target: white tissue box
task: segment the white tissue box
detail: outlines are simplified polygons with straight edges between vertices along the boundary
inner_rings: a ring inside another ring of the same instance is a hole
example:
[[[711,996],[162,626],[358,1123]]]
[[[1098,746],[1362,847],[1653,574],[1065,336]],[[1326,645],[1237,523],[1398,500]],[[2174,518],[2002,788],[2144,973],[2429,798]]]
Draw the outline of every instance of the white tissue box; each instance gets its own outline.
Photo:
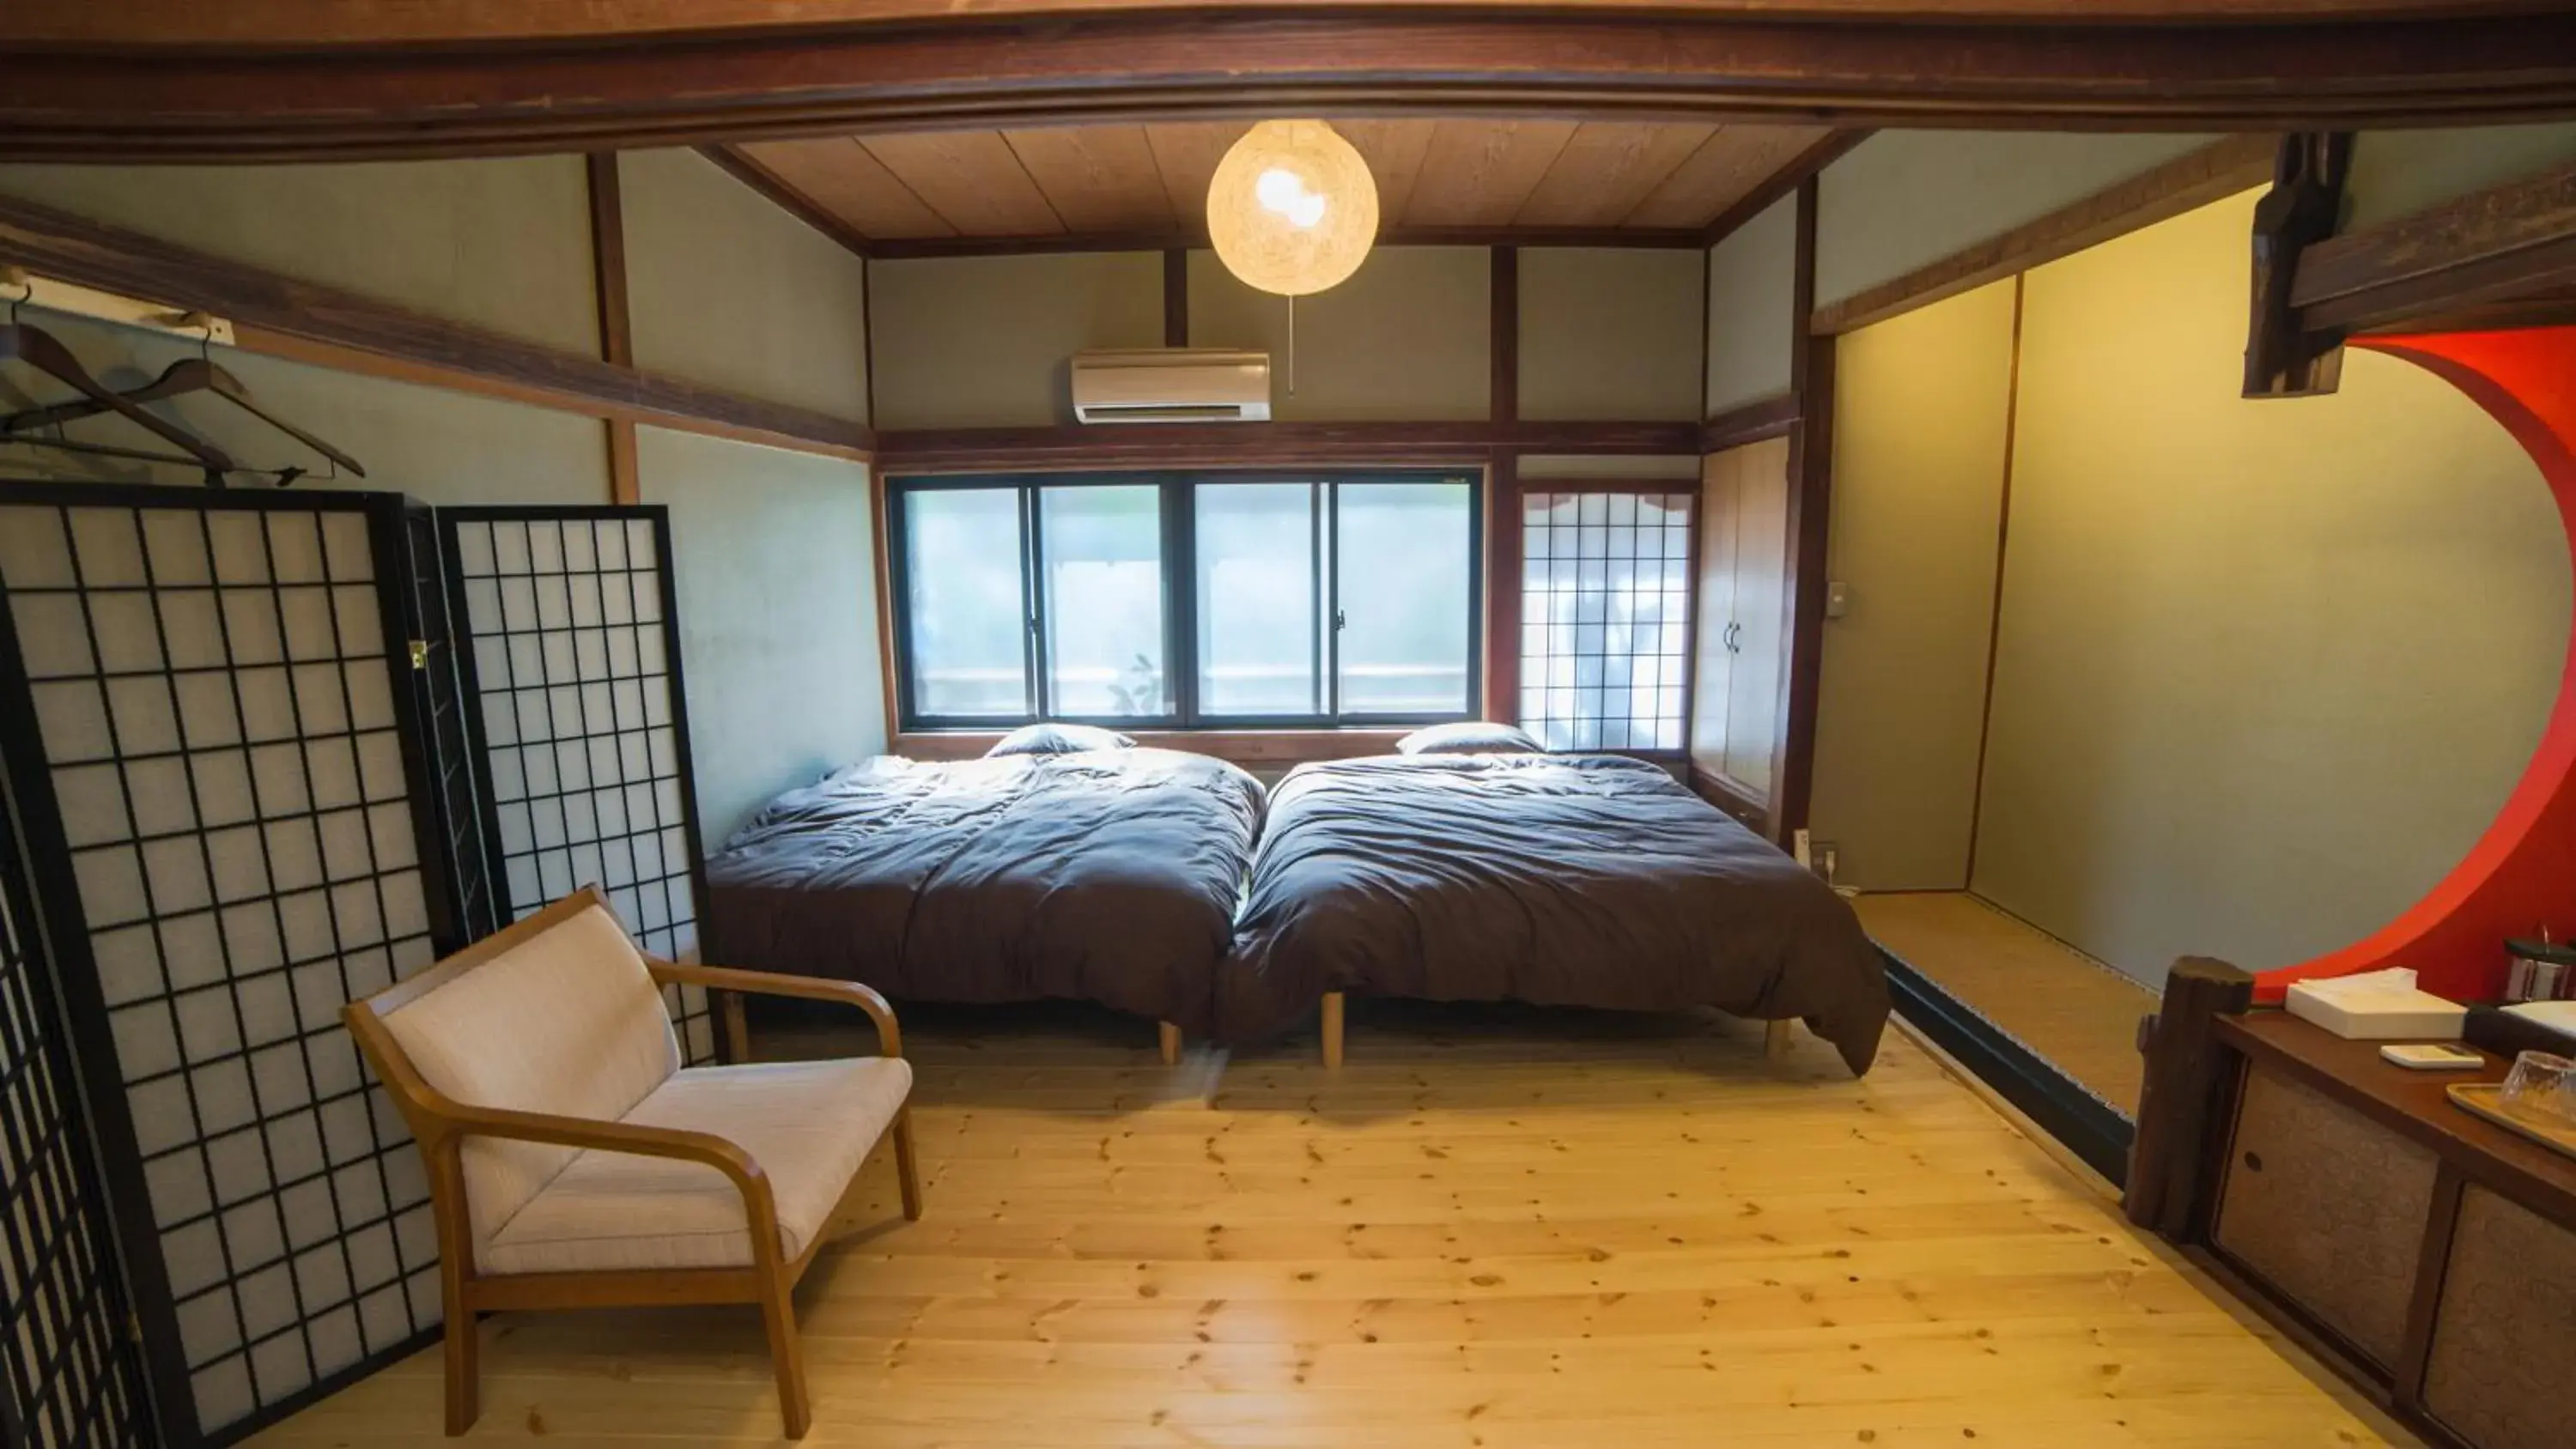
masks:
[[[2456,1040],[2462,1032],[2467,1007],[2415,989],[2412,971],[2393,971],[2294,983],[2287,989],[2286,1010],[2344,1038],[2360,1040]]]

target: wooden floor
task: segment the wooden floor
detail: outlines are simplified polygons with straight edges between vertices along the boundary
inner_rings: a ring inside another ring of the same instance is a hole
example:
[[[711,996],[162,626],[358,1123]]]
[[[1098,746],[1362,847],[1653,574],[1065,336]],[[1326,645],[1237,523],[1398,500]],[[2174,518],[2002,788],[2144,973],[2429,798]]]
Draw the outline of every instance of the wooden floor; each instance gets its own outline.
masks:
[[[2134,1117],[2143,1068],[2135,1041],[2138,1020],[2156,1008],[2157,996],[2139,983],[1975,896],[1962,893],[1897,893],[1861,896],[1853,903],[1873,938],[2124,1113]]]
[[[1150,1026],[1090,1015],[945,1019],[907,1013],[929,1214],[902,1224],[883,1160],[849,1238],[823,1251],[800,1294],[820,1446],[1315,1446],[1330,1449],[1729,1445],[2345,1446],[2393,1443],[2126,1229],[2113,1206],[1892,1030],[1873,1074],[1855,1083],[1824,1044],[1802,1033],[1787,1061],[1766,1065],[1757,1026],[1732,1020],[1446,1010],[1353,1003],[1350,1064],[1333,1076],[1315,1063],[1312,1037],[1251,1057],[1193,1053],[1174,1070],[1157,1065]],[[763,1444],[779,1432],[758,1319],[748,1310],[610,1311],[486,1320],[484,1415],[474,1438],[579,1445]],[[428,1446],[439,1441],[438,1358],[431,1351],[323,1402],[254,1441],[264,1445]]]

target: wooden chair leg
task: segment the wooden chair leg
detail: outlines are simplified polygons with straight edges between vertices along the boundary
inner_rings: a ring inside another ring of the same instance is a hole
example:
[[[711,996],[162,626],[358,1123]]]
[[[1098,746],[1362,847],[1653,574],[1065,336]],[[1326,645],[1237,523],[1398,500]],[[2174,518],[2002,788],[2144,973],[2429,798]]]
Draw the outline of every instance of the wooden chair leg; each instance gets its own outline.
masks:
[[[1322,998],[1322,1062],[1329,1070],[1342,1067],[1344,1056],[1345,995],[1340,992],[1330,992]]]
[[[1178,1065],[1182,1043],[1182,1032],[1173,1022],[1158,1022],[1159,1047],[1162,1063],[1167,1066]]]
[[[785,1437],[792,1440],[803,1439],[811,1426],[810,1406],[792,1297],[793,1284],[781,1276],[767,1279],[761,1297],[761,1306],[779,1397]]]
[[[479,1341],[473,1311],[464,1304],[461,1284],[451,1281],[444,1285],[445,1318],[444,1343],[446,1434],[451,1438],[466,1435],[479,1417]]]
[[[1789,1055],[1793,1045],[1792,1022],[1786,1019],[1769,1021],[1766,1025],[1765,1044],[1765,1060],[1778,1061]]]
[[[896,1151],[900,1187],[904,1213],[907,1220],[918,1220],[923,1216],[915,1144],[907,1105],[896,1117],[892,1130]]]

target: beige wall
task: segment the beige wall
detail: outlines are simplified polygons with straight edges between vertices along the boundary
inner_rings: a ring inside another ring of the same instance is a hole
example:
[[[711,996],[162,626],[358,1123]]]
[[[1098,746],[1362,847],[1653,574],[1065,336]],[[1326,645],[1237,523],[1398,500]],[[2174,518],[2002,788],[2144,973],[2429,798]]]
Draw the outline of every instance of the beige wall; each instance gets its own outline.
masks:
[[[2462,856],[2527,765],[2564,664],[2571,593],[2564,534],[2533,462],[2459,392],[2411,365],[2356,350],[2334,397],[2253,403],[2238,398],[2251,193],[2039,269],[2027,277],[2011,531],[1975,889],[2033,922],[2149,982],[2182,953],[2215,954],[2253,969],[2283,965],[2352,941],[2412,903]]]
[[[1379,248],[1340,287],[1296,301],[1296,392],[1289,391],[1287,300],[1241,285],[1210,252],[1193,252],[1189,259],[1191,345],[1266,350],[1273,361],[1273,417],[1283,420],[1430,421],[1485,418],[1489,413],[1491,292],[1489,254],[1484,248],[1406,246]]]
[[[1526,420],[1696,420],[1700,415],[1702,253],[1694,249],[1521,248],[1517,260],[1519,285],[1518,412]]]
[[[1072,422],[1066,368],[1071,354],[1082,349],[1156,347],[1162,340],[1161,256],[1155,252],[1058,254],[878,261],[870,263],[878,424],[882,429],[1044,425]]]
[[[2472,191],[2479,190],[2576,160],[2576,121],[2532,125],[2404,131],[2363,132],[2355,136],[2342,231],[2361,229]]]
[[[1828,167],[1820,178],[1817,251],[1817,302],[1830,304],[1996,236],[2208,143],[2210,136],[1883,130]]]
[[[691,150],[625,152],[619,160],[635,364],[641,368],[858,421],[867,420],[865,265],[858,256],[790,215]]]
[[[568,350],[595,354],[598,342],[585,163],[576,155],[514,159],[324,165],[157,167],[0,165],[0,191],[197,249]]]
[[[710,853],[769,797],[885,748],[875,609],[870,481],[863,465],[652,428],[639,429],[639,467],[645,501],[669,506],[701,834]]]
[[[1796,202],[1794,195],[1771,205],[1710,249],[1707,259],[1705,415],[1712,417],[1742,405],[1785,395],[1792,390],[1793,341],[1802,321],[1795,316]]]
[[[1838,882],[1868,889],[1960,889],[1967,881],[2005,475],[2015,286],[2006,280],[1845,336],[1838,341],[1829,576],[1849,586],[1847,613],[1825,624],[1811,824],[1815,837],[1839,846]]]

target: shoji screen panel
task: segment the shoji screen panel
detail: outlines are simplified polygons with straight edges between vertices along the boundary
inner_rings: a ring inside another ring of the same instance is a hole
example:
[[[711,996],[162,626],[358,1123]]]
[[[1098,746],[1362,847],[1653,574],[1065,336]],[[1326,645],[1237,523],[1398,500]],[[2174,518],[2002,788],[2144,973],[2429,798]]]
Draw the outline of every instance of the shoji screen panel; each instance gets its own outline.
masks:
[[[237,1433],[292,1406],[329,1380],[415,1343],[438,1322],[435,1241],[419,1155],[339,1023],[337,1009],[458,945],[440,927],[455,918],[430,816],[407,677],[400,500],[393,496],[22,484],[0,488],[0,600],[23,671],[0,672],[0,740],[106,1166],[165,1427],[176,1441]]]
[[[441,509],[460,664],[468,694],[479,702],[484,750],[478,762],[490,861],[505,918],[520,918],[584,884],[597,884],[646,952],[677,959],[696,953],[702,884],[665,510],[641,506],[582,509]],[[717,1037],[704,991],[673,988],[670,1003],[689,1061],[714,1060]]]
[[[110,1449],[151,1445],[154,1439],[135,1345],[128,1334],[129,1308],[113,1255],[112,1236],[56,1002],[35,948],[35,924],[15,839],[0,829],[0,1441],[33,1449]]]
[[[1550,749],[1678,751],[1685,747],[1694,494],[1686,490],[1591,487],[1568,490],[1533,489],[1522,496],[1523,583],[1520,723]]]

